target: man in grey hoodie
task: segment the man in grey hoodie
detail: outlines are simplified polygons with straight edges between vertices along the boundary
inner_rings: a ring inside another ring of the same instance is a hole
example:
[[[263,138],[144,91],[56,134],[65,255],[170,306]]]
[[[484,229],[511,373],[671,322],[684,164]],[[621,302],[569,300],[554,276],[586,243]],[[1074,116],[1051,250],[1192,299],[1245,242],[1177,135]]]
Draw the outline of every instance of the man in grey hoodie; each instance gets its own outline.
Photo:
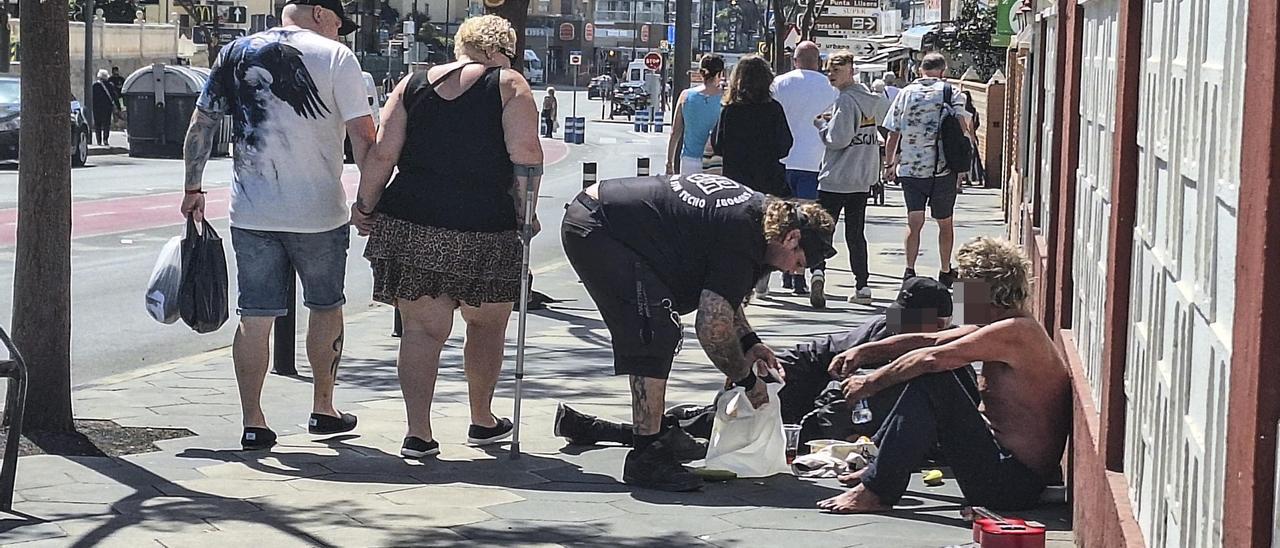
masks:
[[[878,126],[883,120],[889,105],[885,97],[872,92],[857,80],[853,54],[846,49],[832,54],[827,61],[827,74],[830,82],[840,93],[832,109],[813,120],[826,150],[818,176],[820,205],[838,221],[842,209],[845,214],[845,234],[850,256],[851,270],[856,278],[856,293],[849,298],[850,302],[869,304],[872,296],[869,281],[867,245],[864,232],[866,206],[872,186],[879,181],[880,152]],[[815,288],[825,286],[825,273],[820,267],[813,272],[813,280],[823,280],[824,284],[812,283]],[[818,299],[811,294],[811,301],[820,308],[825,302],[825,297]]]

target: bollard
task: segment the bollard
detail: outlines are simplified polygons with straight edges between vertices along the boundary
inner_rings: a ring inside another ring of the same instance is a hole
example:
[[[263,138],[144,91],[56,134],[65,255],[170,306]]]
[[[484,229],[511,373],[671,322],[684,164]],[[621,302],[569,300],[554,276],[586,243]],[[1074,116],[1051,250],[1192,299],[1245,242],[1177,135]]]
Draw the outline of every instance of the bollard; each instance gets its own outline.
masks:
[[[297,375],[295,363],[296,311],[297,276],[295,271],[291,266],[286,269],[289,282],[287,292],[286,315],[278,317],[274,320],[274,339],[273,372],[278,375]]]
[[[650,159],[646,157],[642,157],[637,159],[637,177],[646,177],[650,175]]]
[[[585,117],[577,117],[575,125],[575,144],[581,145],[585,143]]]
[[[645,133],[649,133],[649,125],[651,118],[651,110],[647,108],[641,111],[638,115],[638,117],[640,120],[640,132]]]
[[[585,189],[595,184],[596,184],[598,171],[597,163],[593,162],[583,162],[582,188]]]
[[[653,128],[653,132],[658,133],[664,133],[664,112],[659,110],[653,113],[653,119],[652,124]]]
[[[565,117],[564,121],[563,140],[566,144],[572,144],[575,142],[574,133],[574,117]]]
[[[638,133],[643,131],[642,127],[643,128],[645,124],[643,115],[645,111],[643,109],[639,109],[634,112],[633,119],[633,130]]]

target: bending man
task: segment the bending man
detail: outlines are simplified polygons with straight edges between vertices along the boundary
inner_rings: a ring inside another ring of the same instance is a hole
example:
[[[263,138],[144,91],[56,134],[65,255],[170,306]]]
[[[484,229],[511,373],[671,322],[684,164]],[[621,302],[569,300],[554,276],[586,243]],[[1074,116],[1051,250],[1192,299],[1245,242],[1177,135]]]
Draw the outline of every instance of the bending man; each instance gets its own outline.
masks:
[[[682,467],[672,448],[672,429],[663,427],[666,380],[683,339],[679,316],[697,310],[695,328],[698,339],[714,365],[734,383],[747,389],[750,400],[757,408],[769,402],[767,392],[752,368],[757,361],[776,368],[778,362],[770,349],[761,343],[743,315],[742,303],[755,281],[771,270],[797,271],[835,255],[830,243],[833,221],[817,204],[805,204],[768,197],[722,176],[696,174],[673,177],[664,176],[606,181],[583,190],[568,207],[561,230],[565,252],[602,315],[611,336],[616,374],[630,376],[634,428],[633,447],[625,459],[623,481],[632,485],[670,491],[686,491],[701,488],[701,479]]]

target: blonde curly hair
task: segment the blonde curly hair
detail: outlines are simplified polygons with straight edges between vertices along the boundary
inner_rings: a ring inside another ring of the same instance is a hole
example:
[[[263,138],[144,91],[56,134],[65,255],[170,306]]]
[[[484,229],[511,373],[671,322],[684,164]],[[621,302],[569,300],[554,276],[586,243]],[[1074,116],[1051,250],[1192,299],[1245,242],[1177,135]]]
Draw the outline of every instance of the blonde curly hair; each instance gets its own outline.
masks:
[[[484,15],[466,19],[459,27],[454,38],[455,55],[496,54],[505,53],[513,55],[516,45],[516,33],[508,20],[495,15]]]
[[[956,254],[958,275],[962,279],[979,279],[989,284],[992,304],[1002,308],[1013,310],[1024,310],[1031,293],[1030,274],[1031,264],[1020,248],[1008,240],[985,237],[977,237],[964,244]]]
[[[786,200],[770,196],[766,200],[764,207],[763,225],[766,241],[773,241],[784,235],[792,229],[816,229],[822,232],[829,239],[832,234],[835,223],[830,214],[815,202],[804,200]]]

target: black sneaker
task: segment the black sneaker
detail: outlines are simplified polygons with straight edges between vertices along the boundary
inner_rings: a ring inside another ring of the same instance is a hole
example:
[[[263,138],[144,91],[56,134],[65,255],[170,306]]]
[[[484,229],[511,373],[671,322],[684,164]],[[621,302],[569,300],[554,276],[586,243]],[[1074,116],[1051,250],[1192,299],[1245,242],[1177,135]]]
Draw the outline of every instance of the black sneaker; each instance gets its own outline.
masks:
[[[660,440],[664,442],[678,461],[682,463],[705,459],[708,448],[708,442],[693,436],[682,428],[674,427],[667,430]]]
[[[592,433],[594,423],[597,419],[586,415],[571,408],[563,403],[559,403],[553,425],[553,432],[556,437],[565,438],[570,445],[595,445],[599,440]]]
[[[912,268],[905,268],[902,278],[902,282],[904,286],[908,280],[917,276],[916,271]]]
[[[669,418],[671,423],[666,426],[677,426],[695,438],[701,438],[706,439],[710,438],[716,410],[715,405],[682,404],[668,409],[663,416]]]
[[[623,482],[634,486],[664,491],[681,492],[698,490],[703,486],[703,479],[686,469],[678,462],[677,458],[665,444],[662,438],[643,450],[632,449],[625,458],[623,477]]]
[[[957,276],[953,267],[948,270],[939,272],[938,281],[950,289],[957,278]]]
[[[468,435],[468,444],[473,445],[486,445],[494,443],[504,439],[511,435],[513,428],[513,424],[511,420],[506,418],[496,418],[497,424],[493,427],[484,427],[473,424],[469,426]]]
[[[793,295],[800,296],[804,296],[809,295],[809,290],[806,284],[804,275],[797,275],[793,283]]]
[[[356,428],[357,424],[357,417],[348,413],[342,413],[340,417],[336,417],[315,413],[311,413],[308,425],[308,433],[315,435],[330,435],[348,432]]]
[[[267,428],[253,427],[245,427],[242,436],[241,441],[242,449],[247,451],[268,449],[276,444],[277,436],[273,431]]]
[[[792,276],[784,273],[782,277],[782,289],[793,289]]]
[[[404,438],[400,453],[403,457],[410,458],[421,458],[427,456],[436,455],[440,453],[439,443],[436,441],[426,441],[414,436],[409,436]]]

